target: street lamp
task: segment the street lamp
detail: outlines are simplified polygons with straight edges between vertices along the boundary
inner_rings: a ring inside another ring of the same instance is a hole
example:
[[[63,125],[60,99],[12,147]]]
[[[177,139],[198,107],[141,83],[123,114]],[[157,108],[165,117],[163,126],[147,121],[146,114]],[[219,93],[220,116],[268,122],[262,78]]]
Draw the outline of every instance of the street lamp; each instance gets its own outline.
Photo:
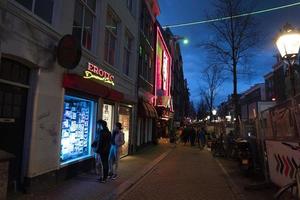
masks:
[[[185,37],[177,35],[174,35],[173,38],[175,42],[182,40],[183,44],[185,45],[189,44],[189,39]]]
[[[295,87],[294,66],[295,63],[299,52],[300,44],[300,32],[293,27],[289,24],[286,24],[280,32],[279,36],[276,41],[276,44],[279,51],[283,60],[287,62],[291,84],[293,97],[295,96],[296,92]]]

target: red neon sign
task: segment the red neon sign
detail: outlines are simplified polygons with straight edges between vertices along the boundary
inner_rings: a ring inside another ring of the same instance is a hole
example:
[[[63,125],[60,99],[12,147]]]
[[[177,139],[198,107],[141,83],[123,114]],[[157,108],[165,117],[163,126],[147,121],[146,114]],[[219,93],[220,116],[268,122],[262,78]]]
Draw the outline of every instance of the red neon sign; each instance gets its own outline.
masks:
[[[157,27],[157,31],[156,52],[156,62],[155,83],[155,97],[156,95],[155,104],[157,106],[159,106],[170,107],[172,110],[170,93],[171,77],[171,64],[172,59],[165,43],[159,27]]]
[[[106,83],[113,85],[114,85],[114,76],[111,74],[107,72],[102,69],[91,63],[88,63],[88,67],[83,78],[88,79],[92,79],[99,80]]]

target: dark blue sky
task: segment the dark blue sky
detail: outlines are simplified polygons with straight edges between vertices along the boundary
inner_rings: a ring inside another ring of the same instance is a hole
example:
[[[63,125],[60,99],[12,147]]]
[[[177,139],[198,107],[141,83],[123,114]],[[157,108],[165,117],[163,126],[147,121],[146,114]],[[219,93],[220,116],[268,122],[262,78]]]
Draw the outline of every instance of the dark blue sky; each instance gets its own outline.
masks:
[[[258,48],[252,52],[254,55],[250,64],[255,74],[251,79],[252,80],[243,77],[238,80],[238,91],[242,92],[246,90],[256,83],[264,82],[263,76],[272,70],[272,66],[275,62],[274,56],[277,50],[273,41],[280,28],[287,22],[299,28],[300,28],[300,6],[271,12],[258,15],[254,17],[259,23],[258,28],[261,33],[263,40],[258,46]],[[171,28],[172,32],[176,35],[184,36],[189,38],[190,42],[187,46],[181,45],[184,65],[184,69],[185,77],[187,78],[191,94],[191,99],[195,102],[199,101],[200,98],[199,89],[203,83],[201,80],[201,70],[207,66],[206,61],[206,56],[205,51],[196,45],[206,40],[210,37],[208,24],[201,24],[203,25],[186,26],[188,27]],[[168,25],[194,21],[195,20],[206,20],[206,14],[213,12],[213,7],[211,6],[214,0],[202,1],[204,0],[159,0],[161,11],[161,13],[158,19],[162,25]],[[299,0],[262,0],[258,2],[256,10],[265,9],[284,5],[299,2]],[[232,93],[232,81],[228,80],[223,84],[218,93],[217,104],[226,99],[228,95]]]

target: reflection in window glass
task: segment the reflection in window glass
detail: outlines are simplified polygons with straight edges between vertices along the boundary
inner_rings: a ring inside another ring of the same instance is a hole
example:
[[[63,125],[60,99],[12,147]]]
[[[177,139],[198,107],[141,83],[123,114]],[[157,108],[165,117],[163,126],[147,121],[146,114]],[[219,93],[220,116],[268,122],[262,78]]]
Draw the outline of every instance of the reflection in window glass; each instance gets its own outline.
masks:
[[[73,30],[73,35],[79,40],[83,47],[91,51],[92,45],[93,23],[94,23],[95,15],[94,9],[93,9],[89,7],[96,3],[96,1],[89,1],[77,0],[76,3],[74,15]]]
[[[94,117],[93,112],[94,114],[95,102],[85,99],[69,96],[65,96],[64,106],[64,110],[62,123],[61,142],[61,149],[60,158],[61,164],[65,164],[71,162],[87,157],[91,155],[91,148],[90,150],[91,139],[94,121]]]
[[[95,11],[96,5],[96,0],[87,0],[87,3],[89,7],[90,8],[94,11]]]
[[[83,40],[83,44],[87,49],[91,49],[91,44],[93,24],[93,17],[92,13],[87,10],[86,9],[84,23]]]
[[[35,4],[34,13],[46,21],[51,24],[52,20],[53,6],[53,0],[35,0]]]
[[[81,42],[82,27],[83,11],[83,6],[78,2],[80,1],[76,1],[75,8],[73,24],[73,30],[72,35],[74,35],[77,39],[77,40]]]
[[[22,5],[26,8],[30,10],[32,10],[32,8],[33,0],[16,0],[18,3]]]

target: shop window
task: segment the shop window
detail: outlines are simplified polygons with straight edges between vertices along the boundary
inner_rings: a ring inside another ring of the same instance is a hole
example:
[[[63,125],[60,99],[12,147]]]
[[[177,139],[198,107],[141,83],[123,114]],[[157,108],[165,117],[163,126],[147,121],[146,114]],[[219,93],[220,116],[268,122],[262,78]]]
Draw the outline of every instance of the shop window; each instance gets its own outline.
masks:
[[[119,122],[122,123],[124,135],[125,143],[122,147],[121,154],[123,156],[128,154],[129,140],[129,135],[131,131],[131,108],[123,106],[120,106],[119,111]]]
[[[38,16],[47,22],[51,24],[52,23],[52,19],[53,11],[54,0],[16,0],[17,2],[29,10],[33,12]]]
[[[114,106],[109,104],[105,104],[103,105],[103,109],[102,113],[103,113],[102,119],[107,122],[107,126],[111,132],[113,130],[113,126],[114,112]]]
[[[104,57],[106,62],[113,66],[115,65],[116,59],[117,38],[118,34],[118,21],[114,14],[110,11],[107,13],[107,17],[105,29],[105,53]]]
[[[130,72],[130,70],[129,72],[130,68],[131,54],[132,50],[132,45],[133,39],[132,35],[128,32],[126,30],[125,35],[124,47],[123,64],[123,73],[127,75],[128,77]]]
[[[64,164],[88,157],[91,155],[91,148],[90,150],[92,134],[95,121],[94,114],[95,108],[95,104],[93,101],[85,99],[72,96],[65,96],[64,105],[64,110],[62,123],[61,142],[61,147],[60,160],[61,164]]]
[[[95,8],[96,10],[96,1],[94,0],[77,0],[75,6],[74,16],[73,25],[73,29],[72,34],[76,37],[78,41],[80,41],[83,47],[89,50],[91,50],[92,46],[92,38],[94,27],[94,23],[96,15]]]

